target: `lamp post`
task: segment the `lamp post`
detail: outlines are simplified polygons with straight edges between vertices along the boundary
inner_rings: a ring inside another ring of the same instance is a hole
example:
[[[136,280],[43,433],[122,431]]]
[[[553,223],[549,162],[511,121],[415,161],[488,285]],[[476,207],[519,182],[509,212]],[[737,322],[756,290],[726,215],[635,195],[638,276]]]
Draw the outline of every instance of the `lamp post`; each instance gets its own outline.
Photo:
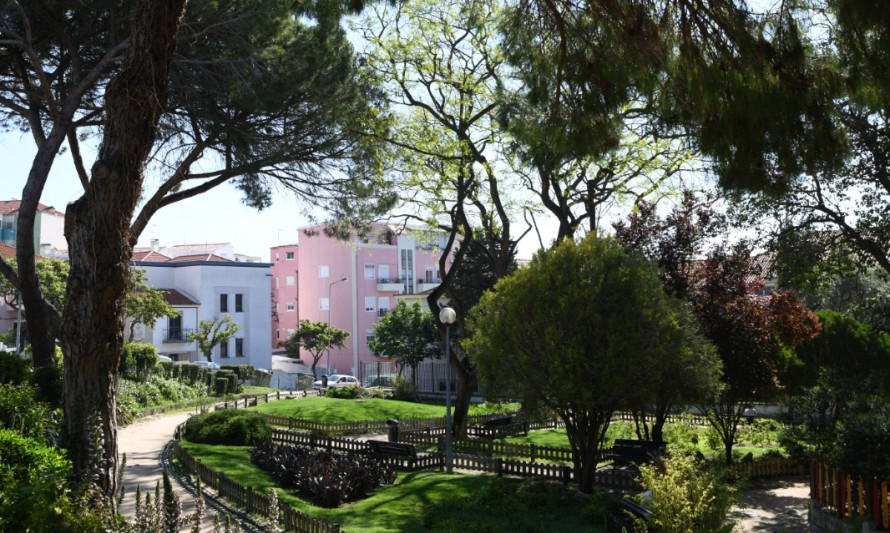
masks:
[[[331,334],[332,330],[331,325],[331,315],[332,301],[331,296],[332,286],[337,283],[344,282],[348,280],[348,276],[343,276],[342,278],[329,283],[328,313],[328,333],[329,337],[328,340],[327,355],[326,370],[327,374],[330,374],[330,362],[331,340]]]
[[[456,312],[450,307],[445,307],[440,310],[439,319],[445,325],[446,337],[445,347],[446,359],[446,405],[445,428],[445,453],[446,473],[451,474],[453,469],[452,466],[452,430],[451,407],[451,376],[450,353],[450,328],[456,319]]]

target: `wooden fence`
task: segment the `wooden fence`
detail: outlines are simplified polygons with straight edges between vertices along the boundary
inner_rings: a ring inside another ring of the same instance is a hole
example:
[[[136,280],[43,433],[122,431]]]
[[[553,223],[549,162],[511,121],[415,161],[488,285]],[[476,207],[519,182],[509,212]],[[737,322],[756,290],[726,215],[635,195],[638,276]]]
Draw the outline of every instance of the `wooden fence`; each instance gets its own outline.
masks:
[[[810,497],[822,508],[830,511],[841,517],[862,521],[871,520],[877,529],[890,529],[890,498],[888,498],[888,482],[876,478],[864,479],[860,476],[855,477],[844,473],[822,461],[814,460],[811,465],[810,480]]]
[[[201,479],[202,483],[216,491],[219,496],[231,502],[236,506],[252,514],[267,516],[271,503],[268,495],[256,492],[251,487],[246,487],[211,469],[195,458],[181,447],[178,440],[174,440],[172,449],[174,457],[180,461],[185,469]],[[279,524],[283,526],[285,531],[294,531],[298,533],[341,533],[339,524],[329,524],[293,509],[285,501],[279,504]]]

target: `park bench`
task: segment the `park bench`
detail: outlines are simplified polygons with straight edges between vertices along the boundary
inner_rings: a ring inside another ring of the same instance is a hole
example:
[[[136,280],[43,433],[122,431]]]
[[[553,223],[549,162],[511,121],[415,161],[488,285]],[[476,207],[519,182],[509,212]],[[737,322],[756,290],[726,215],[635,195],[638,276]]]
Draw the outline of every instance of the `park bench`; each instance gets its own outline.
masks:
[[[406,443],[393,442],[376,440],[368,440],[367,443],[370,448],[371,456],[378,458],[400,458],[404,457],[417,458],[417,451],[414,445]]]
[[[636,521],[640,519],[646,522],[652,514],[652,511],[644,507],[635,501],[627,498],[623,498],[620,502],[621,509],[617,511],[606,513],[605,520],[606,531],[610,533],[620,533],[637,530]]]
[[[646,440],[616,439],[613,445],[611,452],[606,455],[606,459],[612,460],[615,464],[638,463],[648,463],[665,452],[665,443],[656,441]]]

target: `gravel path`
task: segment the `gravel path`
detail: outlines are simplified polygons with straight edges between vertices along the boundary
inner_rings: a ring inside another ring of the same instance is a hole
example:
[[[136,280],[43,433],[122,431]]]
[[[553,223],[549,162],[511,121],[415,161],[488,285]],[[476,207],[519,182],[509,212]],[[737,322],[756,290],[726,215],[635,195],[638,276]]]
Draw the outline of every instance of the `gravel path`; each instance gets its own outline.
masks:
[[[742,493],[736,506],[733,510],[733,515],[738,519],[738,525],[734,531],[742,533],[805,533],[809,531],[807,521],[809,486],[806,476],[790,476],[785,477],[751,481],[747,490]]]

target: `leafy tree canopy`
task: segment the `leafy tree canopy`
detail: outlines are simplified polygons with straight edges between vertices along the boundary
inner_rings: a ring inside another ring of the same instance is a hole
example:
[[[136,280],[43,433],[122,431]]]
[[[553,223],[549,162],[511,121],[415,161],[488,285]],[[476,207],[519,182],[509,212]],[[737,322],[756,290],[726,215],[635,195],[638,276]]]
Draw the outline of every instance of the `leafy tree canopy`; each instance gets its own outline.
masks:
[[[408,305],[404,300],[400,300],[393,309],[375,324],[374,340],[369,343],[369,347],[376,356],[395,359],[399,366],[415,368],[419,363],[428,358],[438,356],[440,351],[438,330],[435,317],[418,302]]]
[[[228,313],[209,320],[201,320],[196,330],[188,334],[188,339],[196,342],[199,350],[207,359],[207,361],[212,361],[212,351],[215,346],[225,343],[239,331],[239,327]]]
[[[316,377],[316,366],[325,352],[332,348],[344,349],[346,340],[350,335],[348,331],[332,327],[327,322],[315,322],[307,320],[300,320],[298,329],[287,339],[278,344],[286,349],[289,357],[300,359],[302,350],[307,351],[312,359],[312,374]]]

